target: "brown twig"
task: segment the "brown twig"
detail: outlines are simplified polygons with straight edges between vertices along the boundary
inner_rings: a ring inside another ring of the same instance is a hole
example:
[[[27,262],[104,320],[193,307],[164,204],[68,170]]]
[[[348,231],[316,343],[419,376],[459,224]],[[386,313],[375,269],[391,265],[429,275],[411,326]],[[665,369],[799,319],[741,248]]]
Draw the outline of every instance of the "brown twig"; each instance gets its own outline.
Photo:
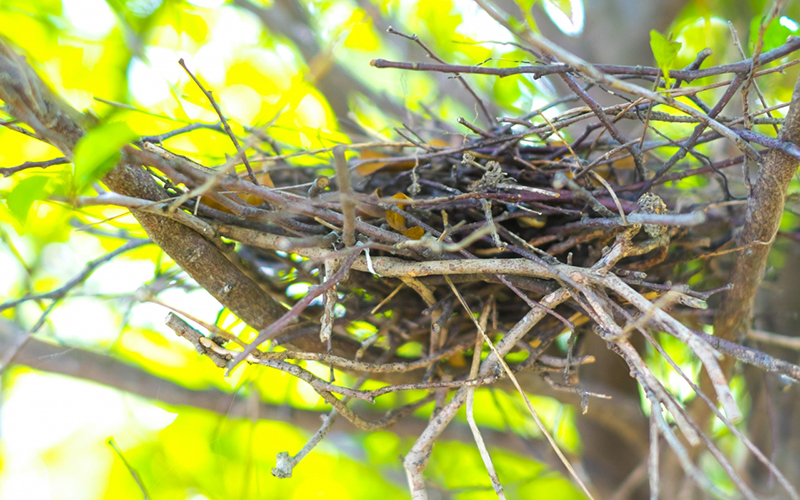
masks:
[[[237,151],[237,153],[245,165],[250,179],[254,184],[258,184],[258,180],[256,178],[245,153],[231,129],[219,106],[213,96],[211,92],[206,90],[200,82],[188,68],[182,57],[178,62],[183,68],[207,98],[219,117],[225,131],[233,143]]]
[[[33,168],[46,168],[50,166],[64,164],[72,162],[67,157],[60,157],[44,161],[27,161],[20,165],[13,167],[0,168],[0,174],[7,177],[21,171]]]

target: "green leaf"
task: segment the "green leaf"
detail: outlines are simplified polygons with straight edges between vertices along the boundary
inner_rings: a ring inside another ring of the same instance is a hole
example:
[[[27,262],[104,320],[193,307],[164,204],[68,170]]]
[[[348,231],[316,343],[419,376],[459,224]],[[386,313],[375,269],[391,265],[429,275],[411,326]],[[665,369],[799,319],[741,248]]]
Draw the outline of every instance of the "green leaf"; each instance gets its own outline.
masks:
[[[131,129],[126,123],[118,122],[114,122],[101,125],[91,130],[80,139],[75,147],[74,156],[75,171],[73,185],[76,193],[81,191],[84,187],[98,179],[113,168],[120,158],[120,149],[126,144],[137,138],[138,134]]]
[[[523,13],[526,13],[531,10],[531,9],[536,2],[538,0],[515,0],[515,1]]]
[[[543,5],[545,12],[554,24],[565,34],[569,36],[577,36],[583,31],[585,18],[583,0],[544,0]]]
[[[51,177],[43,175],[35,175],[26,178],[18,182],[13,189],[7,196],[7,205],[9,209],[20,222],[24,226],[27,220],[28,214],[33,203],[46,197],[48,193],[46,188]]]
[[[671,66],[674,62],[681,47],[680,43],[671,41],[672,36],[666,38],[655,30],[651,30],[650,35],[650,44],[658,66],[662,70],[666,82],[669,78],[669,71]]]
[[[568,18],[572,17],[573,10],[572,7],[571,0],[545,0],[545,2],[549,4],[553,7],[557,9],[562,13]]]

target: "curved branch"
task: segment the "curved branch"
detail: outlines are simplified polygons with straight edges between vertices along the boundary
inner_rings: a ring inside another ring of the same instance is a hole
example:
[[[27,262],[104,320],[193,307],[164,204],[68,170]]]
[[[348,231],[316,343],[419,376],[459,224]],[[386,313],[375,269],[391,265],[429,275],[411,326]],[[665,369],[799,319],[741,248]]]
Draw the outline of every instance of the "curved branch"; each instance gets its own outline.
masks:
[[[726,340],[734,340],[745,335],[748,322],[752,315],[753,303],[765,271],[767,259],[776,235],[784,209],[786,193],[790,182],[800,164],[800,160],[795,156],[778,149],[774,149],[765,155],[765,161],[759,172],[751,197],[748,202],[745,224],[736,244],[749,250],[737,253],[731,280],[735,288],[729,293],[715,316],[714,325],[715,335]],[[800,81],[798,77],[792,96],[791,105],[776,141],[785,144],[800,145]]]

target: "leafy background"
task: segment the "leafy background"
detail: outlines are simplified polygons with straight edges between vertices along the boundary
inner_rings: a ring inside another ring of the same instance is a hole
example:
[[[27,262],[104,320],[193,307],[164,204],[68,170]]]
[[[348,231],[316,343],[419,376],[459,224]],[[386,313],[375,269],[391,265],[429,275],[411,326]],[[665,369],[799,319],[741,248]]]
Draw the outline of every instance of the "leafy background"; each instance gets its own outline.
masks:
[[[370,69],[369,59],[423,60],[409,43],[384,33],[388,24],[415,34],[450,63],[511,66],[530,61],[530,56],[509,43],[513,38],[470,1],[326,0],[315,1],[199,0],[0,0],[0,34],[21,48],[35,68],[68,103],[97,117],[104,124],[92,132],[92,144],[76,154],[75,164],[0,178],[0,301],[60,287],[92,260],[120,246],[117,230],[144,237],[133,218],[118,209],[102,207],[73,208],[43,199],[50,193],[90,191],[92,180],[113,163],[116,147],[134,137],[162,133],[192,123],[218,120],[205,98],[176,62],[182,58],[213,91],[237,133],[245,135],[244,126],[269,127],[270,135],[290,150],[323,148],[346,141],[354,123],[380,137],[395,139],[388,110],[398,102],[414,111],[432,110],[446,120],[478,113],[447,78],[431,74]],[[279,451],[297,452],[317,426],[326,406],[313,391],[283,372],[243,367],[228,378],[163,326],[164,306],[140,301],[139,286],[177,279],[181,285],[159,294],[159,300],[201,319],[240,332],[245,328],[182,274],[158,248],[151,244],[126,253],[103,266],[53,310],[35,339],[59,346],[89,350],[153,375],[156,397],[146,398],[108,387],[100,376],[91,381],[48,373],[48,358],[2,370],[0,497],[35,499],[142,498],[142,493],[122,458],[136,471],[152,498],[407,498],[400,456],[412,446],[416,428],[364,433],[341,425],[296,468],[291,479],[277,480],[269,473]],[[732,20],[744,41],[752,40],[765,7],[763,0],[663,2],[659,17],[638,2],[615,1],[519,0],[521,11],[547,35],[591,61],[683,67],[705,46],[714,49],[713,63],[740,59],[731,41],[727,21]],[[489,443],[502,481],[511,497],[583,498],[562,475],[534,457],[541,456],[539,434],[514,398],[483,388],[476,393],[475,418],[484,428],[498,431]],[[477,451],[468,438],[439,441],[426,474],[436,491],[462,499],[495,497]],[[519,75],[503,78],[475,77],[469,81],[506,113],[520,115],[555,98],[558,91],[547,82]],[[165,141],[165,147],[213,166],[235,152],[227,138],[215,132],[200,130]],[[547,397],[531,398],[566,452],[580,452],[575,410]],[[55,148],[3,127],[0,131],[0,166],[61,156]],[[159,401],[159,384],[216,395],[223,402],[217,411]],[[790,4],[785,16],[769,27],[765,51],[799,31],[800,8]],[[4,318],[30,329],[50,303],[39,300],[3,312]],[[777,101],[789,99],[792,81],[777,74],[762,90]],[[674,392],[690,398],[689,390],[671,369],[654,368]],[[673,342],[671,354],[694,373],[691,359]],[[327,162],[325,155],[294,159],[296,165]],[[309,368],[323,375],[327,368],[311,364]],[[464,428],[463,414],[452,426]],[[418,411],[422,423],[430,408]],[[624,41],[615,34],[627,29]]]

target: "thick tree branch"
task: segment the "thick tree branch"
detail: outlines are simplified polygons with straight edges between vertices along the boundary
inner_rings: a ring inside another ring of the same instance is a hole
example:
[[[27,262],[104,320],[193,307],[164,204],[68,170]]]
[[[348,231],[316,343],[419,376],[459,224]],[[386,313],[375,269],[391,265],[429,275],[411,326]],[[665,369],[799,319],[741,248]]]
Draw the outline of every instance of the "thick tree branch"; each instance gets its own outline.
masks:
[[[734,340],[745,335],[748,323],[752,315],[753,303],[764,274],[768,257],[784,211],[785,198],[789,183],[797,170],[800,161],[795,157],[777,149],[773,149],[765,155],[764,165],[760,170],[749,201],[745,224],[736,244],[747,249],[737,253],[731,280],[735,288],[728,293],[715,317],[714,326],[715,335],[726,340]],[[778,136],[778,141],[796,145],[800,144],[800,78],[796,82],[792,97],[792,102],[782,128]]]

